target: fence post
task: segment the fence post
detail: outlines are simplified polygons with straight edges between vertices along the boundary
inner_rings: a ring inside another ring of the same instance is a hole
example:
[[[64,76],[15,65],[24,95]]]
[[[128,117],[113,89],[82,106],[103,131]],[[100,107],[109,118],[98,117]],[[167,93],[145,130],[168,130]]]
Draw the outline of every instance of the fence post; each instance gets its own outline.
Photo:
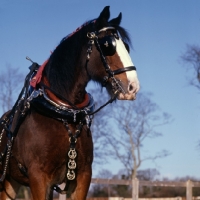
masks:
[[[132,200],[138,200],[138,196],[139,186],[139,182],[137,178],[133,178],[135,179],[132,179]]]
[[[24,198],[25,200],[29,200],[30,198],[29,197],[28,190],[25,186],[24,188]]]
[[[192,200],[192,181],[188,180],[186,183],[186,200]]]

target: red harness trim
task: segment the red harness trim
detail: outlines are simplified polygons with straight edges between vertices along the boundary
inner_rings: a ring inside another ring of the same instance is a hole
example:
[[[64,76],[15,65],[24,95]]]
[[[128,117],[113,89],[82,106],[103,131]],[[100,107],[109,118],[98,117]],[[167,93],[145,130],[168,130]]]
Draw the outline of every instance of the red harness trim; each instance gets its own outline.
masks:
[[[36,88],[37,84],[39,84],[42,78],[42,74],[45,67],[48,61],[47,59],[39,68],[36,75],[31,79],[30,84],[33,88]]]
[[[48,61],[47,59],[40,67],[38,70],[36,75],[31,79],[30,84],[34,89],[35,87],[36,89],[37,83],[38,85],[43,78],[44,83],[48,86],[50,87],[50,85],[47,79],[47,78],[42,76],[43,71]],[[60,99],[50,91],[49,90],[45,90],[46,93],[51,100],[60,105],[70,108],[73,108],[70,105]],[[84,100],[82,103],[75,105],[77,108],[83,108],[87,106],[88,106],[90,99],[89,95],[86,92],[84,99]]]
[[[62,100],[58,98],[55,94],[53,94],[50,90],[46,89],[45,92],[46,94],[51,100],[60,105],[63,106],[70,108],[72,108],[71,106]],[[89,95],[87,94],[89,93],[86,93],[84,99],[84,101],[82,103],[74,105],[78,108],[80,108],[80,109],[85,107],[88,106],[90,99]],[[42,77],[42,79],[45,85],[48,85],[46,86],[50,87],[50,85],[46,77]]]

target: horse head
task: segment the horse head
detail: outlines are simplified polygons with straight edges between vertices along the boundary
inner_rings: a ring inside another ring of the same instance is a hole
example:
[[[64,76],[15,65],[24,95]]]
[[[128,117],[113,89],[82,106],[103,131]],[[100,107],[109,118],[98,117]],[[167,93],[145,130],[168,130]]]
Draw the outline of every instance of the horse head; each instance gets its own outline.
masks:
[[[117,98],[120,100],[132,100],[136,98],[136,95],[139,89],[139,82],[137,76],[136,69],[130,57],[129,52],[129,48],[130,40],[128,34],[120,25],[122,17],[121,12],[116,18],[109,20],[110,14],[108,5],[107,7],[105,7],[96,20],[94,24],[94,32],[87,33],[90,40],[90,42],[95,44],[90,55],[90,60],[87,67],[88,71],[92,79],[100,83],[107,88],[107,91],[112,95],[117,92]]]
[[[87,22],[78,28],[72,33],[63,38],[48,60],[46,64],[44,75],[47,79],[51,88],[58,93],[63,95],[67,99],[74,104],[79,104],[83,102],[86,93],[85,88],[90,80],[95,81],[106,87],[107,90],[111,96],[114,96],[121,100],[132,100],[136,98],[136,94],[139,89],[139,83],[137,76],[136,69],[131,60],[129,53],[129,44],[130,40],[126,31],[120,25],[122,15],[120,12],[119,16],[109,21],[110,14],[109,5],[103,9],[98,18]]]

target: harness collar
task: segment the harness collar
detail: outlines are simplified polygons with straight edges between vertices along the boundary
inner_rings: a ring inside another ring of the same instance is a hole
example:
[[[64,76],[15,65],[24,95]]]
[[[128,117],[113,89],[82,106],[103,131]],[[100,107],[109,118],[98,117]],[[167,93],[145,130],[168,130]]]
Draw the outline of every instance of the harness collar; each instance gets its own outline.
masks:
[[[88,104],[84,107],[80,109],[73,109],[68,107],[61,104],[58,104],[48,97],[45,93],[44,88],[42,89],[34,90],[31,94],[27,100],[30,104],[32,106],[39,112],[46,116],[51,117],[58,120],[66,120],[70,123],[76,123],[80,121],[85,121],[85,122],[89,127],[90,119],[89,115],[94,111],[95,105],[93,98],[89,93],[87,93],[88,101],[89,99]]]
[[[46,99],[51,99],[51,101],[53,104],[63,106],[68,108],[72,108],[72,106],[68,104],[66,104],[68,103],[58,98],[52,91],[47,89],[42,89],[44,90],[44,94],[43,94]],[[89,104],[90,99],[88,93],[86,93],[84,99],[84,101],[82,103],[74,105],[76,106],[74,107],[76,107],[80,109],[81,109],[85,107]],[[43,77],[42,80],[46,86],[47,85],[49,88],[50,86],[50,85],[46,77]]]

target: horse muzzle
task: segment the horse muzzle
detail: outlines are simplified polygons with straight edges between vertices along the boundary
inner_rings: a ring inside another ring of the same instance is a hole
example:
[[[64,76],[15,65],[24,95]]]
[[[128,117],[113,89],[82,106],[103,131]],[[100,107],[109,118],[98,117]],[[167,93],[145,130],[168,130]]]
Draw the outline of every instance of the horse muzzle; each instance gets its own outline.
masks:
[[[137,92],[138,92],[140,88],[139,83],[138,81],[134,82],[133,82],[128,85],[128,88],[126,93],[124,93],[120,92],[117,97],[118,100],[135,100],[136,98]]]

